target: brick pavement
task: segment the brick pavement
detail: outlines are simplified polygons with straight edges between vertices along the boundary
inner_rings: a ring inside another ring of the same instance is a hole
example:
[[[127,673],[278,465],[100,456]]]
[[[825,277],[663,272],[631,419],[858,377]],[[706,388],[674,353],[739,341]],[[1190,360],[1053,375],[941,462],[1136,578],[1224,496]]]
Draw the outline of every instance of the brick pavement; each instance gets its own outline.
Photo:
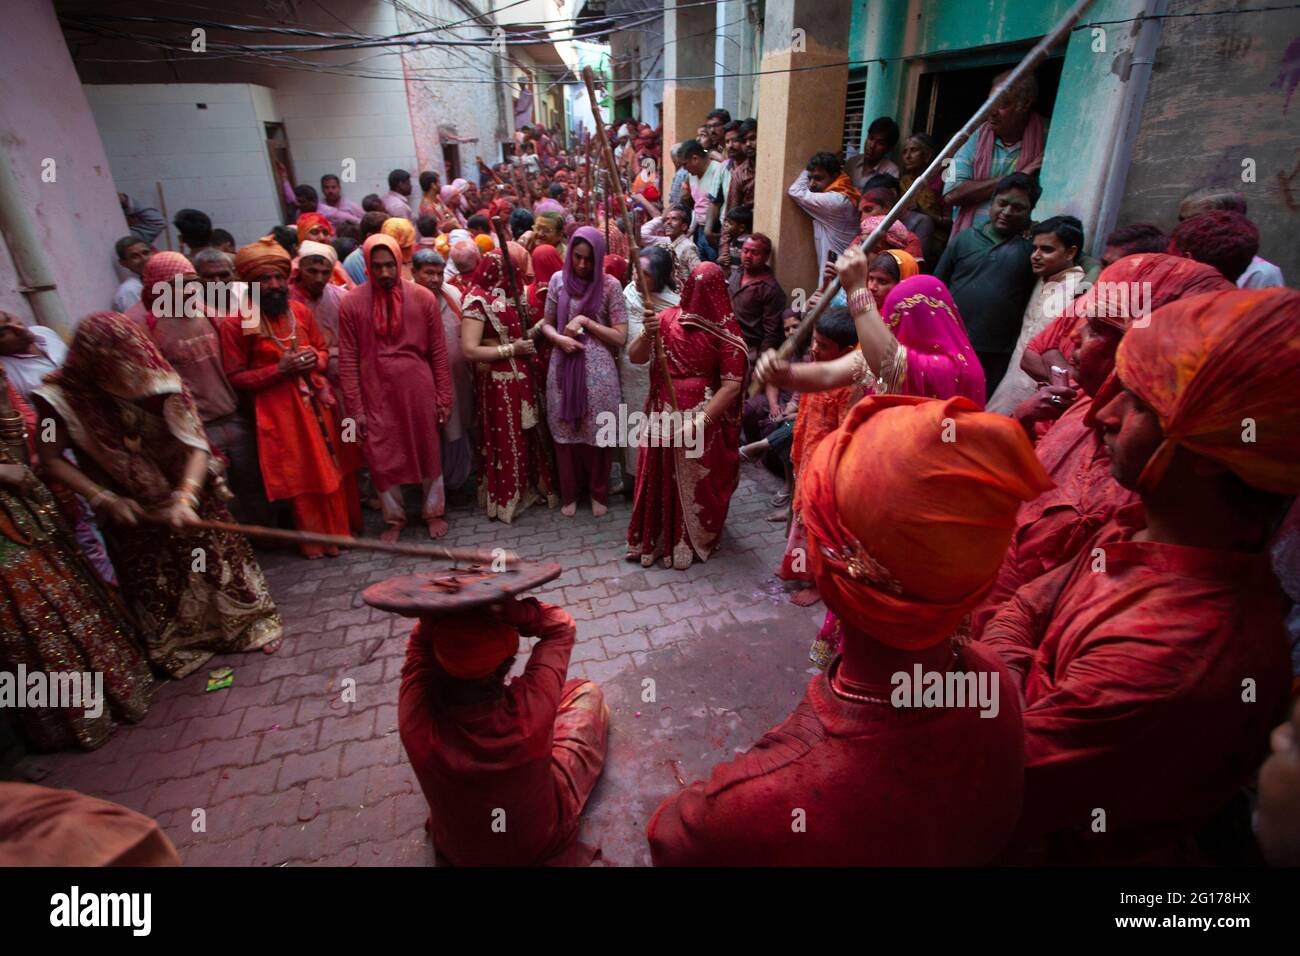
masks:
[[[427,808],[401,746],[397,728],[397,691],[409,621],[365,606],[358,595],[370,583],[418,568],[419,559],[360,552],[310,563],[286,552],[261,553],[261,561],[286,623],[285,643],[277,654],[226,655],[186,679],[161,683],[145,721],[118,729],[101,750],[39,757],[50,773],[40,782],[104,797],[157,817],[188,865],[429,865],[434,857],[423,827]],[[535,507],[509,528],[468,507],[450,508],[450,545],[513,549],[523,557],[557,560],[566,570],[537,595],[565,607],[578,622],[570,675],[600,681],[613,717],[606,768],[584,815],[580,839],[599,848],[606,865],[648,865],[643,826],[660,799],[752,742],[792,709],[810,673],[805,654],[825,608],[799,609],[785,601],[783,585],[772,575],[783,549],[783,525],[764,521],[777,480],[759,469],[746,467],[731,509],[722,549],[710,562],[682,571],[640,568],[621,559],[630,505],[620,499],[601,520],[581,510],[575,519]],[[233,687],[206,694],[206,671],[222,664],[235,669]],[[343,703],[343,679],[355,680],[355,703]],[[414,524],[404,538],[418,542],[422,530]]]

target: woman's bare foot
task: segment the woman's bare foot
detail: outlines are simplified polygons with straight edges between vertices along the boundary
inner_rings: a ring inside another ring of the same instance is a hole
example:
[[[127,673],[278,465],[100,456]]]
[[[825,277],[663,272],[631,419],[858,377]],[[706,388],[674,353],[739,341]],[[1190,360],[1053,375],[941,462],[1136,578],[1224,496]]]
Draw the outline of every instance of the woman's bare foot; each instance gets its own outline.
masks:
[[[442,517],[431,517],[426,520],[427,529],[430,538],[435,540],[445,535],[449,529],[448,523]]]
[[[794,592],[790,595],[790,601],[797,606],[804,607],[810,607],[817,603],[821,600],[817,587],[813,586]]]
[[[766,521],[775,523],[784,522],[789,519],[790,513],[789,508],[780,508],[766,515]]]
[[[765,438],[758,441],[742,446],[739,450],[739,454],[742,460],[748,463],[757,463],[769,447],[769,442]]]
[[[281,648],[283,641],[282,639],[276,639],[262,646],[262,651],[266,654],[274,654]]]
[[[404,525],[400,524],[388,524],[380,535],[380,541],[386,543],[395,543],[398,541]]]
[[[598,518],[604,516],[608,511],[608,507],[604,504],[592,500],[591,505],[593,515]]]
[[[574,502],[572,503],[563,505],[560,512],[566,517],[575,517],[578,503]]]

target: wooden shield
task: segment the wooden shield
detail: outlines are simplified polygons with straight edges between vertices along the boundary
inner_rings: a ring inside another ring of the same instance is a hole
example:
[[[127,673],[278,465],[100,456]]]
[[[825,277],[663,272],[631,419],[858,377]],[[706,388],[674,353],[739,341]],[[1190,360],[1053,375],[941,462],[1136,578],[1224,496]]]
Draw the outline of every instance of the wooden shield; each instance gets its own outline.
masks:
[[[375,584],[363,591],[362,598],[370,606],[409,617],[440,615],[492,604],[514,595],[520,594],[558,577],[563,572],[560,564],[519,561],[500,572],[494,572],[489,566],[477,564],[425,573],[395,577]]]

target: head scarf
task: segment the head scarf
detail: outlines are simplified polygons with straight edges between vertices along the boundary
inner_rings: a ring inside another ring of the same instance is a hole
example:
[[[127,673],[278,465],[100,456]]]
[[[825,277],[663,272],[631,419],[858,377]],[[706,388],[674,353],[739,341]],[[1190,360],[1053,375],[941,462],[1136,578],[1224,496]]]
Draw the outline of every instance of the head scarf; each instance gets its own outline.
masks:
[[[492,614],[478,609],[443,615],[421,617],[412,636],[414,640],[422,640],[425,634],[431,635],[434,654],[440,665],[450,676],[464,680],[477,680],[489,676],[507,659],[517,654],[519,646],[519,630]]]
[[[511,239],[507,244],[507,248],[513,268],[521,285],[525,285],[532,281],[533,275],[533,268],[530,256],[527,249],[521,244]]]
[[[135,401],[163,396],[162,416],[170,433],[185,447],[210,451],[202,421],[192,397],[175,369],[168,363],[142,326],[118,312],[98,312],[85,317],[78,326],[64,362],[35,392],[51,403],[64,419],[75,443],[107,471],[128,495],[149,497],[146,506],[162,502],[171,490],[171,481],[159,462],[162,449],[132,446],[127,427],[128,418],[139,413]],[[209,466],[218,471],[221,466],[213,459]]]
[[[902,394],[945,399],[958,395],[967,396],[979,409],[984,406],[986,386],[985,377],[956,306],[945,285],[931,276],[917,275],[899,282],[886,296],[881,310],[884,321],[907,352],[906,373]]]
[[[414,251],[417,234],[414,226],[409,219],[394,217],[385,221],[381,227],[380,234],[393,238],[400,251],[400,258],[402,263],[408,263]]]
[[[1158,484],[1178,446],[1223,465],[1252,487],[1279,494],[1300,494],[1300,350],[1300,291],[1280,288],[1223,291],[1182,299],[1160,309],[1149,324],[1129,329],[1116,355],[1116,378],[1156,412],[1166,437],[1140,474],[1137,491],[1148,492]]]
[[[684,325],[693,325],[713,331],[739,334],[739,325],[733,313],[725,275],[720,267],[710,262],[705,262],[696,267],[688,277],[681,292],[679,322]]]
[[[836,192],[840,193],[850,200],[856,209],[862,196],[853,184],[849,175],[842,171],[827,187],[825,192]]]
[[[619,281],[621,285],[627,282],[628,264],[628,260],[622,256],[611,253],[604,256],[604,270],[605,274],[613,276]]]
[[[297,234],[300,243],[306,239],[309,233],[314,227],[323,226],[326,230],[327,235],[333,236],[335,231],[332,225],[325,216],[317,212],[306,212],[300,214],[297,221]]]
[[[982,600],[993,584],[1011,537],[1019,505],[1053,487],[1021,427],[1010,418],[982,412],[962,396],[938,402],[913,396],[867,396],[853,407],[841,427],[819,444],[799,481],[805,485],[802,514],[808,536],[810,564],[818,588],[828,607],[849,627],[892,647],[914,651],[932,647],[957,632],[966,614]]]
[[[594,227],[586,226],[578,229],[569,243],[565,257],[557,301],[556,322],[558,331],[562,334],[572,318],[582,315],[598,320],[603,308],[605,246],[602,234]],[[580,427],[587,412],[586,357],[583,349],[569,354],[561,350],[558,354],[561,398],[560,420],[576,428]],[[581,242],[588,243],[593,260],[591,277],[587,279],[578,277],[573,265],[575,250]]]
[[[895,260],[898,266],[901,281],[919,275],[920,269],[917,260],[909,253],[900,249],[885,249],[882,254],[887,254]]]
[[[299,260],[313,256],[325,258],[329,261],[332,268],[338,261],[337,252],[331,244],[305,240],[299,245]]]
[[[237,252],[235,258],[236,272],[241,280],[249,281],[271,269],[279,272],[287,279],[291,270],[291,258],[286,250],[270,236],[265,236],[255,242],[241,247]]]
[[[154,286],[159,283],[171,284],[176,276],[192,273],[196,271],[190,260],[179,252],[169,251],[161,251],[153,254],[146,262],[141,276],[142,282],[141,301],[147,309],[152,305],[157,295],[154,291]]]
[[[473,235],[473,240],[480,250],[485,253],[495,248],[492,237],[486,234]]]
[[[895,221],[878,241],[876,246],[867,253],[885,252],[892,248],[904,250],[916,261],[925,257],[919,239],[900,221]],[[852,242],[856,245],[860,245],[884,219],[884,215],[863,216],[860,225],[860,232]]]
[[[439,191],[439,197],[442,203],[449,205],[459,197],[460,193],[460,189],[453,185],[449,184],[441,187]]]
[[[531,257],[534,274],[534,280],[529,290],[529,307],[537,315],[543,314],[544,304],[540,294],[546,290],[552,276],[563,268],[563,260],[555,246],[539,245],[534,250]]]
[[[1231,290],[1236,287],[1212,266],[1189,259],[1162,253],[1143,253],[1123,257],[1101,271],[1095,283],[1072,304],[1073,315],[1083,318],[1092,317],[1124,332],[1135,319],[1148,318],[1152,312],[1178,299],[1208,292]]]
[[[371,279],[373,253],[377,247],[387,248],[401,267],[401,252],[397,239],[382,232],[368,237],[362,247],[369,287],[372,297],[372,318],[376,332],[382,338],[392,338],[400,327],[403,307],[403,281],[400,275],[392,288],[386,290]]]

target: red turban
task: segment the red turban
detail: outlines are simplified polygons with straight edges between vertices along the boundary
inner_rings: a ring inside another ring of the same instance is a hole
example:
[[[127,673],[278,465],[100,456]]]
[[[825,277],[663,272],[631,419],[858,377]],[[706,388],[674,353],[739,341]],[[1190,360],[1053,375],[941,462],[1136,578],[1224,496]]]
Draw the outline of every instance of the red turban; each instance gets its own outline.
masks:
[[[154,286],[158,283],[170,284],[176,276],[195,272],[195,268],[187,257],[176,251],[160,251],[151,255],[145,264],[142,274],[142,301],[146,307],[152,306],[156,297]]]
[[[297,223],[297,234],[300,242],[308,238],[308,234],[314,227],[323,226],[329,236],[334,236],[334,228],[325,216],[316,212],[306,212],[300,214]]]
[[[1117,352],[1116,371],[1119,381],[1155,411],[1166,437],[1140,475],[1137,491],[1148,491],[1157,485],[1178,445],[1225,466],[1252,487],[1279,494],[1300,494],[1300,347],[1300,292],[1288,288],[1228,290],[1180,300],[1161,309],[1150,325],[1128,331]]]
[[[445,671],[452,676],[464,680],[475,680],[489,676],[507,659],[518,652],[519,634],[517,629],[489,610],[480,608],[450,614],[420,617],[412,636],[412,640],[421,640],[431,634],[435,656]]]
[[[1142,253],[1123,257],[1101,271],[1095,283],[1072,304],[1073,314],[1077,317],[1094,317],[1124,332],[1135,321],[1144,326],[1152,312],[1178,299],[1207,292],[1231,290],[1234,286],[1214,267],[1191,259],[1160,253]]]
[[[272,236],[265,236],[253,243],[241,247],[237,252],[235,258],[235,267],[240,279],[249,281],[271,269],[280,272],[284,278],[288,279],[291,269],[291,256]]]
[[[989,592],[1008,546],[1020,504],[1053,487],[1020,426],[1005,416],[981,412],[968,398],[928,399],[915,396],[869,396],[855,405],[842,425],[820,443],[800,480],[811,571],[826,605],[850,627],[892,647],[913,651],[936,645],[957,632],[965,616]]]

